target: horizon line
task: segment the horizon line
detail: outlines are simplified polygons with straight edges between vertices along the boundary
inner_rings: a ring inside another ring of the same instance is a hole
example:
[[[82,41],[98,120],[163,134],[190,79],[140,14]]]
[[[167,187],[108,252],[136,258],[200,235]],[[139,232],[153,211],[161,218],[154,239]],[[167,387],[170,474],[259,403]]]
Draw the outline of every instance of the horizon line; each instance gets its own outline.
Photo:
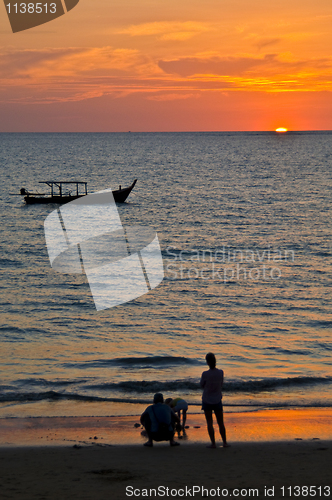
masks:
[[[191,130],[149,131],[141,131],[137,130],[131,131],[132,130],[114,131],[0,131],[0,134],[69,134],[115,134],[139,134],[148,133],[152,134],[181,133],[218,133],[222,134],[231,133],[274,133],[278,135],[286,135],[290,133],[325,132],[332,132],[332,129],[301,129],[295,130],[289,129],[282,133],[278,132],[274,129],[272,130]]]

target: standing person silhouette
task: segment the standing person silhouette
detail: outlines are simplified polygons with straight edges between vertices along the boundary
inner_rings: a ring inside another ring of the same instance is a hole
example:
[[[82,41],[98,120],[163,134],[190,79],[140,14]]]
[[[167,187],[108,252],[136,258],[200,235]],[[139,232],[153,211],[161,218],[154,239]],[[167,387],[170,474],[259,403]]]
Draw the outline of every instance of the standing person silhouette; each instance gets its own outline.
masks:
[[[216,368],[216,359],[214,353],[208,353],[205,358],[210,370],[203,371],[200,382],[200,386],[203,388],[202,405],[202,409],[204,410],[209,436],[211,440],[211,445],[207,446],[210,448],[216,448],[215,435],[213,424],[213,411],[216,417],[224,447],[228,447],[226,436],[226,432],[223,420],[222,389],[224,374],[222,370]]]

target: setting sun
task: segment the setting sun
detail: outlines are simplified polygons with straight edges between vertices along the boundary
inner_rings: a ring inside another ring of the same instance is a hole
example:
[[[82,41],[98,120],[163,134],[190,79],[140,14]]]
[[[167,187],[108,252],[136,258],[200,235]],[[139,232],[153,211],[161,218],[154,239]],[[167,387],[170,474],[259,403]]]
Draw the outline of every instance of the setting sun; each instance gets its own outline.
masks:
[[[287,128],[281,127],[280,127],[275,130],[275,131],[279,133],[283,133],[288,131]]]

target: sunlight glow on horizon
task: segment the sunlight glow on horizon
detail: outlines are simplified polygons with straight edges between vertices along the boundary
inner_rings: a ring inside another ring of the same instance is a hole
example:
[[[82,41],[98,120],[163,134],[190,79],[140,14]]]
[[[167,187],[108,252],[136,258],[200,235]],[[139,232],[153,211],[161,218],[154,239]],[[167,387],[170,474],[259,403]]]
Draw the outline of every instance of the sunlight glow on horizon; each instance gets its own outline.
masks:
[[[283,127],[280,127],[276,129],[275,132],[282,133],[284,133],[288,131],[288,129]]]

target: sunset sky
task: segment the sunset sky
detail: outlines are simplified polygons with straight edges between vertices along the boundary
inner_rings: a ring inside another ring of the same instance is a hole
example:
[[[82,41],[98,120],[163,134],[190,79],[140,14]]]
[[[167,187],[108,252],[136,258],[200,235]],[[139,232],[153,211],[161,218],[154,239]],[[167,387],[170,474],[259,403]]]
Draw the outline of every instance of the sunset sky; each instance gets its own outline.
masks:
[[[281,0],[274,2],[266,0],[113,0],[80,0],[79,4],[64,16],[39,27],[13,34],[6,13],[4,4],[0,5],[0,86],[0,132],[31,131],[86,132],[149,131],[216,131],[273,130],[281,126],[293,130],[332,130],[332,0]]]

